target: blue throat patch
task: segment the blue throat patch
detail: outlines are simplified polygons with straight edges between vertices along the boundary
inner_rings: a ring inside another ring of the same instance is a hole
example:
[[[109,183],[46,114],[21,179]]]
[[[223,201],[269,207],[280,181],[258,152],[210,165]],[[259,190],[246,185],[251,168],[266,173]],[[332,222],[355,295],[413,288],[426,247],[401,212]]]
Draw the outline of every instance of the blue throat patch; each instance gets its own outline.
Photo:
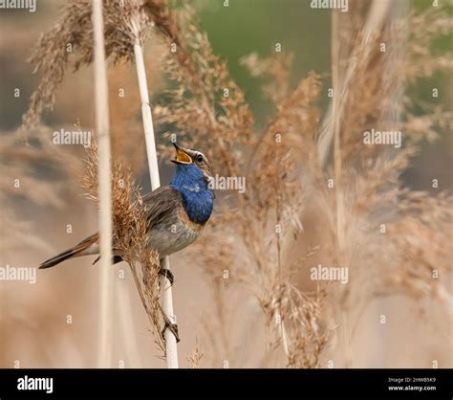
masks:
[[[183,200],[183,205],[188,216],[191,221],[200,224],[206,223],[212,213],[214,196],[212,191],[208,188],[208,184],[205,179],[202,171],[194,164],[177,164],[175,173],[170,185],[172,187],[181,193]]]

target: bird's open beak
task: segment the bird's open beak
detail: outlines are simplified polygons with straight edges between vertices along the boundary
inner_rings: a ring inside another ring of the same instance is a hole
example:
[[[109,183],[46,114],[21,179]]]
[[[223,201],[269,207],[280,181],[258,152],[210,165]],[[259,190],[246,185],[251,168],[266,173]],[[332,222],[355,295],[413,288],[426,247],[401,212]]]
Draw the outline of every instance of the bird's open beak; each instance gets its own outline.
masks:
[[[194,163],[192,158],[185,149],[179,146],[175,143],[173,143],[174,147],[175,147],[176,151],[175,159],[170,161],[179,164],[190,164]]]

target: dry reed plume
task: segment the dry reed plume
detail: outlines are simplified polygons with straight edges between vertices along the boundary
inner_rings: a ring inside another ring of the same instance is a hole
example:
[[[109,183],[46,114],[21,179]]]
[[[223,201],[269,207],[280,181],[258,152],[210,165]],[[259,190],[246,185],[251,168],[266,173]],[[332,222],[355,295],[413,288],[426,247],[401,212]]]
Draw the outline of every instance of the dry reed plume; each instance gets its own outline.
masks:
[[[156,345],[165,354],[165,349],[161,333],[163,328],[162,315],[159,304],[159,287],[158,272],[160,268],[158,254],[148,250],[147,219],[142,197],[140,191],[135,185],[131,172],[127,170],[120,164],[114,162],[112,169],[112,207],[113,239],[117,250],[124,254],[123,259],[129,264],[139,295],[148,317]],[[86,172],[83,181],[83,185],[90,199],[97,201],[97,166],[96,147],[94,144],[87,153]]]

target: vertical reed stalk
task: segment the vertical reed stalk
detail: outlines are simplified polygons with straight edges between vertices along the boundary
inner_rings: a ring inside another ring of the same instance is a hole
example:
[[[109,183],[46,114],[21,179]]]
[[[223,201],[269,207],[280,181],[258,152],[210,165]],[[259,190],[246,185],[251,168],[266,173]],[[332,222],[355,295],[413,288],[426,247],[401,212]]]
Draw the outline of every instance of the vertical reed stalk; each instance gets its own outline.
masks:
[[[138,343],[136,339],[136,333],[134,328],[135,326],[132,309],[132,300],[130,295],[128,281],[125,280],[121,282],[119,289],[116,285],[115,288],[115,304],[117,308],[117,314],[119,322],[119,331],[121,338],[121,345],[124,346],[124,351],[125,355],[124,360],[126,367],[141,368],[143,367],[142,357],[141,356]]]
[[[280,298],[279,305],[276,310],[275,320],[282,343],[284,353],[288,361],[290,355],[287,335],[284,321],[283,320],[282,304]],[[281,235],[282,227],[280,226],[276,233],[277,266],[278,270],[278,276],[279,286],[283,285],[283,280],[281,256]],[[277,191],[276,202],[276,221],[279,226],[281,223],[281,209],[282,183],[280,169],[278,169]],[[281,146],[277,142],[277,154],[278,166],[282,165]]]
[[[341,91],[339,68],[340,59],[339,46],[340,25],[338,20],[339,16],[337,11],[333,10],[331,14],[332,31],[331,42],[331,55],[332,85],[334,96],[331,106],[332,113],[333,147],[333,156],[335,183],[336,231],[337,244],[338,248],[338,261],[339,265],[344,265],[345,261],[345,256],[344,252],[345,246],[345,208],[342,181],[342,163],[340,125],[340,102],[342,98]],[[345,367],[351,367],[352,354],[351,347],[349,329],[349,319],[348,310],[343,309],[341,319]]]
[[[138,80],[141,102],[142,117],[144,128],[146,146],[151,185],[153,190],[157,189],[160,185],[160,181],[152,116],[150,105],[143,53],[143,49],[138,40],[134,47],[135,62]],[[164,332],[166,351],[166,360],[168,368],[178,368],[178,359],[176,338],[169,328],[167,327]],[[171,322],[176,323],[173,309],[172,290],[171,285],[166,277],[161,277],[161,287],[163,288],[162,301],[162,310]],[[163,268],[170,269],[170,265],[169,258],[165,256]]]
[[[356,56],[351,58],[346,70],[341,73],[342,77],[341,82],[337,82],[339,87],[334,92],[334,100],[329,104],[329,108],[322,122],[320,131],[318,137],[318,155],[322,165],[326,166],[328,163],[331,145],[334,140],[334,129],[332,129],[332,119],[336,118],[338,122],[342,120],[349,92],[348,89],[353,83],[353,79],[358,67],[360,61],[364,62],[369,59],[373,47],[368,44],[371,36],[382,29],[391,4],[390,0],[374,0],[371,4],[364,27],[364,37],[354,53]],[[336,28],[339,24],[332,19],[332,38],[334,41],[339,32]],[[333,110],[334,103],[338,97],[337,109]],[[332,11],[332,18],[339,18],[335,14],[336,12]]]
[[[100,253],[101,254],[100,265],[99,310],[98,367],[112,367],[112,344],[113,290],[113,278],[111,265],[112,255],[112,239],[111,172],[111,160],[109,126],[108,95],[104,40],[104,29],[102,0],[92,0],[92,16],[94,31],[94,62],[96,130],[98,147],[98,187],[99,209]]]

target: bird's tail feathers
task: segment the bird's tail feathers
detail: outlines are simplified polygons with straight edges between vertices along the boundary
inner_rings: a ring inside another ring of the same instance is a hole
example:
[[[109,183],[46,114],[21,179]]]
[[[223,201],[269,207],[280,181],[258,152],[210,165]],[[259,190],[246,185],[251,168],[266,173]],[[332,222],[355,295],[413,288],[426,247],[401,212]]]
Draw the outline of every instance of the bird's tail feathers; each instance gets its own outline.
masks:
[[[43,262],[39,265],[39,269],[43,269],[50,268],[70,258],[80,256],[92,254],[96,253],[92,247],[97,244],[98,240],[98,235],[97,233],[90,236],[79,243],[73,247],[55,256]]]

